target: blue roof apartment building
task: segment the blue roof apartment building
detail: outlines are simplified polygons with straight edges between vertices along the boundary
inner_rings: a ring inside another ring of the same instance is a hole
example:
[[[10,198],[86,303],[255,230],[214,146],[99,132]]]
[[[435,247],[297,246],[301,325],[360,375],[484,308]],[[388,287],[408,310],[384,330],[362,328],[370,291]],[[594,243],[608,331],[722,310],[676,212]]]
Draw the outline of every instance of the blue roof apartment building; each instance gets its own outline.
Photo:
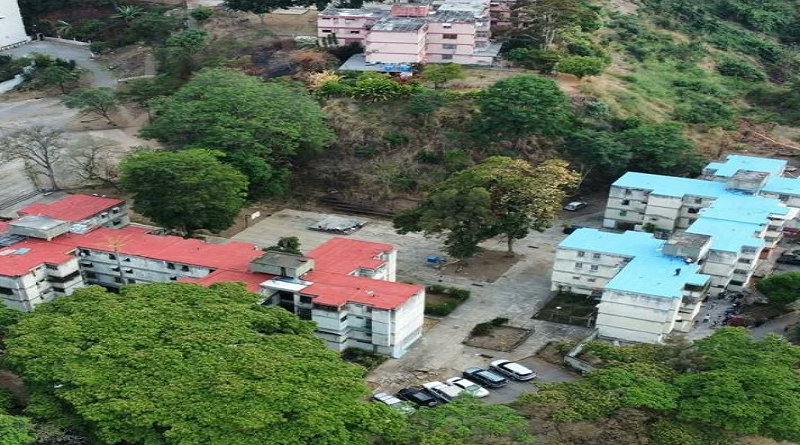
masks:
[[[601,336],[639,342],[659,342],[673,331],[688,332],[699,312],[702,299],[706,294],[716,295],[724,289],[741,290],[750,281],[759,259],[767,255],[780,240],[784,227],[792,223],[798,213],[792,196],[800,196],[800,179],[780,177],[786,166],[786,161],[742,156],[729,156],[725,163],[710,163],[704,170],[704,179],[690,179],[628,172],[612,185],[603,224],[608,228],[637,230],[619,233],[590,229],[579,229],[562,242],[557,249],[551,288],[599,297],[597,325]],[[788,196],[777,196],[764,190],[779,183]],[[657,238],[641,229],[653,229],[662,235]]]

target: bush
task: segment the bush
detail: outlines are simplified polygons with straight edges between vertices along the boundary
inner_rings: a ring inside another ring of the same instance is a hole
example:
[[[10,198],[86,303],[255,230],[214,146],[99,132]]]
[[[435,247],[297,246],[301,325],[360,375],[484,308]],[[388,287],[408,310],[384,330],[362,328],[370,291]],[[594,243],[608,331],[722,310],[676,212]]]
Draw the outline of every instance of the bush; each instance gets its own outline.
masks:
[[[213,8],[205,7],[200,7],[190,11],[190,16],[199,22],[203,22],[207,20],[213,16],[214,12]]]
[[[523,67],[529,69],[538,70],[543,74],[547,74],[552,73],[556,65],[566,54],[558,51],[533,49],[529,48],[515,48],[507,52],[505,57]]]
[[[445,286],[434,284],[435,285],[430,285],[426,287],[426,291],[430,293],[439,294],[446,294],[448,288]]]
[[[751,64],[742,60],[726,58],[719,62],[716,68],[719,73],[725,76],[732,77],[744,80],[756,82],[766,80],[766,75],[763,71]]]
[[[318,89],[314,93],[319,96],[324,98],[333,97],[342,97],[349,96],[353,94],[353,87],[344,83],[340,81],[329,81],[320,85]]]
[[[490,321],[491,326],[497,327],[501,326],[507,323],[510,320],[507,318],[501,317],[497,317]]]
[[[369,371],[376,368],[385,361],[389,359],[389,356],[357,348],[346,348],[341,354],[343,360],[361,365]]]
[[[601,74],[608,65],[605,59],[599,57],[579,56],[571,56],[559,60],[555,67],[555,71],[574,75],[580,79],[586,76],[593,76]]]
[[[471,331],[470,334],[472,336],[484,336],[488,335],[492,332],[493,326],[490,322],[478,323]]]
[[[468,299],[471,294],[469,290],[452,287],[450,287],[434,284],[426,287],[426,292],[433,294],[445,295],[450,297],[452,299],[443,303],[425,302],[425,314],[436,316],[447,316],[461,304]]]
[[[382,74],[366,72],[357,79],[353,88],[352,93],[354,97],[372,102],[386,101],[409,96],[414,89],[412,86],[400,84],[388,76]]]
[[[710,126],[731,127],[733,124],[734,112],[731,108],[719,101],[711,98],[694,98],[683,103],[677,106],[674,111],[674,117],[678,120],[689,123],[706,124]]]

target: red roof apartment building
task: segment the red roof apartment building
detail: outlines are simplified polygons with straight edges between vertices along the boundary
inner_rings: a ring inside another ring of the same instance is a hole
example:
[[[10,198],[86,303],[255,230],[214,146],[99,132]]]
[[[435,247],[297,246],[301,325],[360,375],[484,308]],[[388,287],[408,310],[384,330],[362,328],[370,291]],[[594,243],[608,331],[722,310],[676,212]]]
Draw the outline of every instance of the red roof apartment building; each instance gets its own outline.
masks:
[[[29,206],[20,211],[20,218],[0,225],[0,295],[7,306],[26,311],[32,310],[37,304],[70,294],[77,288],[95,284],[111,288],[134,284],[177,281],[208,285],[218,282],[242,282],[250,290],[263,296],[262,305],[278,305],[302,318],[317,322],[317,335],[338,351],[352,346],[400,358],[422,334],[425,287],[395,282],[397,252],[392,245],[345,238],[333,238],[305,256],[262,251],[255,244],[236,242],[218,244],[192,239],[154,234],[151,227],[129,225],[125,202],[97,196],[73,195],[55,203]]]

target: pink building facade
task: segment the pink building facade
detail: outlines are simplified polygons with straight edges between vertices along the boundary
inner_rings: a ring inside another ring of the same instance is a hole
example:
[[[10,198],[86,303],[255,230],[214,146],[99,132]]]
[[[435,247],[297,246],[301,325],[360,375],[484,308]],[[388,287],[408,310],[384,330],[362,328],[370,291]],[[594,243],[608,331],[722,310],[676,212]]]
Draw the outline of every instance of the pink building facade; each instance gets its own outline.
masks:
[[[364,60],[367,65],[385,64],[436,63],[454,63],[472,65],[492,65],[499,51],[501,45],[491,41],[491,22],[489,2],[482,0],[445,0],[441,3],[421,4],[397,4],[388,9],[341,9],[329,7],[320,13],[318,20],[318,36],[330,42],[333,38],[338,45],[357,41],[365,46]]]

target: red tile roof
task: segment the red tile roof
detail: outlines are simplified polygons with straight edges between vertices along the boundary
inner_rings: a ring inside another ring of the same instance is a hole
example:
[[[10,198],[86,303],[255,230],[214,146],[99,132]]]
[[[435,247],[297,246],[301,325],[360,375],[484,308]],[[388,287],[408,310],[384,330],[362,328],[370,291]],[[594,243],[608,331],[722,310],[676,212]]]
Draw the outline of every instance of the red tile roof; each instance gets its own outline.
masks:
[[[37,203],[29,205],[18,211],[18,215],[39,215],[70,222],[77,222],[88,218],[107,210],[125,203],[123,200],[85,195],[78,194],[68,196],[55,202],[47,204]]]
[[[299,292],[305,295],[315,296],[313,302],[317,304],[328,305],[337,307],[349,302],[368,305],[381,309],[395,309],[423,290],[423,286],[393,282],[320,271],[312,271],[301,278],[314,283]]]
[[[76,257],[70,254],[75,248],[74,246],[64,245],[37,239],[31,238],[8,247],[0,247],[0,275],[13,277],[25,275],[35,268],[47,263],[57,265]],[[20,249],[30,249],[27,251],[22,250],[20,254],[13,253],[3,254],[7,252],[20,252]]]
[[[345,274],[349,274],[361,267],[375,269],[387,262],[376,258],[380,255],[395,250],[391,244],[379,243],[340,237],[335,237],[305,255],[315,260],[315,270]]]

